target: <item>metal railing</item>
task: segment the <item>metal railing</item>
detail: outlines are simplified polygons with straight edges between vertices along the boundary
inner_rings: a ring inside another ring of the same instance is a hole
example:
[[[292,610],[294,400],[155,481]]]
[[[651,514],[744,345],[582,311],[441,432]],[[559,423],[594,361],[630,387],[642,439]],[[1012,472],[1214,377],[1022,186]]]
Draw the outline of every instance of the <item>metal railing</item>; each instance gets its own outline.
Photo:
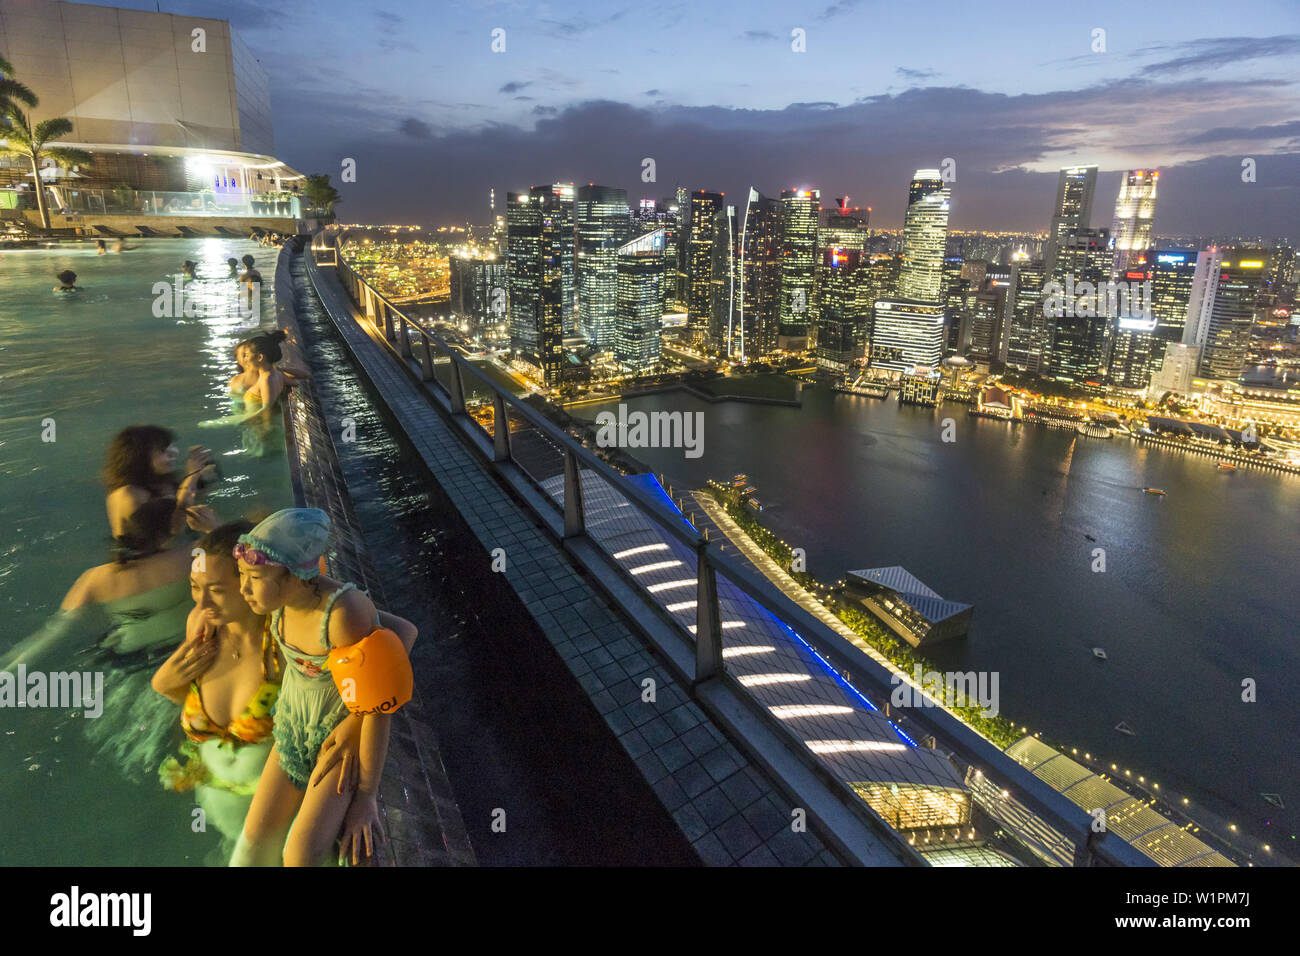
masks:
[[[355,273],[341,253],[330,264],[344,289],[372,326],[404,361],[415,363],[422,382],[453,416],[475,422],[489,443],[494,464],[512,464],[532,479],[560,515],[564,539],[586,535],[589,514],[584,502],[584,476],[593,476],[610,486],[661,533],[694,554],[693,625],[672,621],[683,644],[693,649],[693,672],[686,675],[695,691],[710,681],[727,680],[719,596],[720,577],[784,624],[852,685],[878,700],[888,701],[895,686],[890,669],[867,655],[757,573],[721,551],[659,499],[633,483],[584,446],[581,441],[483,373],[423,321],[409,317]],[[1055,843],[1050,855],[1077,865],[1152,866],[1157,864],[1117,836],[1093,831],[1093,817],[947,711],[940,708],[909,708],[908,733],[947,753],[960,773],[979,773],[987,791],[1003,794],[1014,808],[1035,818],[1025,846]],[[844,803],[878,831],[882,826],[902,843],[904,836],[891,828],[841,780],[831,775],[804,744],[736,682],[737,694],[766,725],[778,727],[793,754],[829,785],[851,798]],[[562,494],[556,496],[541,486],[551,478],[562,482]],[[992,814],[1005,827],[1015,814]],[[329,243],[318,234],[312,252]],[[651,603],[642,583],[627,577]]]

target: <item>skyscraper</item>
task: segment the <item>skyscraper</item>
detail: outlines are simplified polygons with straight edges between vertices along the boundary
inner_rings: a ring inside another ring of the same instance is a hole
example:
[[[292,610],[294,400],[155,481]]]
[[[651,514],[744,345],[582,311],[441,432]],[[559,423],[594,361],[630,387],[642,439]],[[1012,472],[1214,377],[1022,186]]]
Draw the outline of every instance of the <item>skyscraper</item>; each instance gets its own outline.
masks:
[[[736,259],[736,242],[739,237],[735,219],[735,207],[729,205],[716,214],[714,228],[714,240],[711,267],[709,319],[706,341],[708,348],[729,356],[733,350],[732,339],[739,332],[735,327],[734,301],[736,289],[735,265]]]
[[[806,347],[811,316],[815,307],[814,298],[815,269],[817,254],[817,229],[820,212],[820,192],[817,188],[796,190],[783,190],[781,196],[781,279],[779,347],[796,350]]]
[[[1256,304],[1266,277],[1266,252],[1261,249],[1211,249],[1200,252],[1189,302],[1183,342],[1201,347],[1199,374],[1206,378],[1236,380],[1242,372],[1255,316]]]
[[[618,360],[636,371],[648,371],[660,360],[660,333],[662,314],[662,285],[666,270],[666,230],[658,229],[637,237],[618,248],[615,257],[617,295],[616,300],[616,323],[613,347]]]
[[[780,318],[781,274],[780,207],[779,201],[763,196],[751,186],[741,226],[741,239],[739,253],[737,308],[739,331],[733,337],[733,357],[739,359],[758,359],[776,349]]]
[[[1035,374],[1043,370],[1048,341],[1048,330],[1042,307],[1045,275],[1043,262],[1026,259],[1013,259],[1011,266],[1011,277],[1006,304],[1007,348],[1006,363],[1011,366]]]
[[[563,331],[566,335],[576,332],[574,249],[575,230],[574,225],[574,185],[570,183],[557,183],[547,187],[532,187],[530,192],[536,194],[541,190],[549,189],[552,197],[549,207],[554,209],[559,239],[558,250],[561,279],[561,312]]]
[[[945,319],[943,272],[950,192],[936,169],[917,170],[909,188],[909,202],[905,217],[900,270],[896,295],[876,300],[871,338],[870,366],[900,373],[914,366],[936,367],[943,355]]]
[[[1055,379],[1074,382],[1096,381],[1103,374],[1107,359],[1108,334],[1116,318],[1109,313],[1109,302],[1092,297],[1083,283],[1090,283],[1093,293],[1101,293],[1109,280],[1112,261],[1108,230],[1082,228],[1069,231],[1057,247],[1053,278],[1068,290],[1077,290],[1074,296],[1067,296],[1063,308],[1057,309],[1047,318],[1050,334],[1048,370]]]
[[[509,329],[511,349],[520,361],[532,367],[546,386],[559,384],[563,353],[563,328],[562,324],[564,235],[572,235],[571,205],[566,211],[561,197],[552,186],[536,186],[526,195],[509,193],[507,199],[507,245]]]
[[[617,319],[617,287],[616,260],[619,248],[627,238],[629,227],[629,214],[626,189],[587,185],[578,188],[575,206],[576,237],[575,256],[575,274],[578,302],[578,328],[592,347],[604,350],[613,348],[614,331]]]
[[[941,302],[943,294],[942,272],[949,214],[950,190],[936,169],[923,169],[917,171],[909,187],[909,201],[904,223],[901,269],[897,293],[899,297],[926,302]]]
[[[864,302],[867,291],[867,269],[863,268],[865,255],[861,250],[832,248],[823,253],[821,289],[818,301],[816,359],[819,368],[841,375],[848,373],[865,354],[871,305]]]
[[[685,253],[688,325],[693,338],[703,339],[710,316],[710,298],[715,235],[718,213],[723,210],[724,194],[704,191],[693,191],[690,196],[689,213],[689,227]]]
[[[453,315],[466,324],[471,335],[481,335],[487,327],[496,325],[505,318],[507,273],[506,261],[492,251],[468,250],[452,255],[449,260],[450,309]]]
[[[1128,269],[1130,262],[1135,258],[1144,257],[1151,245],[1152,223],[1156,202],[1156,187],[1159,176],[1159,171],[1131,170],[1126,172],[1119,191],[1111,232],[1114,251],[1113,276],[1118,282],[1118,276]]]
[[[1059,173],[1058,190],[1049,232],[1048,244],[1044,256],[1044,262],[1047,275],[1053,275],[1057,252],[1065,237],[1072,231],[1089,227],[1098,168],[1093,165],[1062,168]]]

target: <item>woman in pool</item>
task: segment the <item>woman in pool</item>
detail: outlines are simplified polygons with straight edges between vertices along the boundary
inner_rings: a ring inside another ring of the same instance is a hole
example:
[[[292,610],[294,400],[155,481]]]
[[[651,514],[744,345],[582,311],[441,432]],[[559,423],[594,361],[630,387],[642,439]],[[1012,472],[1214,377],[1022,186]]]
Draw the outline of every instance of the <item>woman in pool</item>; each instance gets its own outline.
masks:
[[[201,446],[192,447],[187,458],[184,477],[177,481],[175,472],[179,454],[172,431],[156,426],[144,425],[127,427],[113,439],[107,451],[102,477],[108,491],[106,506],[112,535],[116,538],[122,531],[128,518],[145,502],[159,498],[171,499],[174,512],[172,533],[179,533],[188,519],[197,530],[208,530],[217,524],[209,509],[194,505],[200,482],[216,480],[211,451]]]
[[[56,277],[61,284],[54,287],[53,291],[57,293],[74,293],[80,291],[75,285],[77,274],[70,270],[66,270],[59,273]]]
[[[185,260],[183,264],[183,273],[186,278],[192,280],[197,278],[196,270],[197,264],[191,260]]]
[[[238,278],[239,272],[238,273],[239,260],[233,257],[226,259],[229,270],[228,277],[234,278]]]
[[[168,548],[174,504],[169,499],[154,499],[136,508],[116,542],[117,560],[84,571],[64,597],[59,611],[37,632],[19,643],[0,659],[0,669],[13,671],[20,663],[30,669],[57,670],[98,670],[104,673],[102,712],[96,720],[78,721],[96,750],[133,777],[143,779],[155,771],[167,749],[176,721],[170,705],[148,693],[148,679],[160,651],[168,651],[181,639],[190,605],[187,577],[191,559],[189,547]]]
[[[103,238],[96,240],[96,251],[97,255],[105,255],[108,251],[105,240]]]
[[[321,575],[317,564],[326,547],[330,525],[328,515],[316,509],[289,509],[276,512],[240,539],[234,553],[238,560],[242,594],[254,612],[270,615],[270,629],[285,656],[286,668],[275,715],[273,747],[258,785],[231,865],[275,865],[282,850],[285,866],[317,865],[327,861],[340,833],[339,861],[371,855],[378,824],[377,790],[387,751],[390,714],[350,715],[327,669],[329,651],[356,643],[382,624],[372,601],[353,586]],[[324,740],[346,720],[359,732],[359,785],[356,794],[340,793],[341,766],[332,767],[315,786],[308,787]],[[414,640],[413,628],[402,638],[408,652]]]

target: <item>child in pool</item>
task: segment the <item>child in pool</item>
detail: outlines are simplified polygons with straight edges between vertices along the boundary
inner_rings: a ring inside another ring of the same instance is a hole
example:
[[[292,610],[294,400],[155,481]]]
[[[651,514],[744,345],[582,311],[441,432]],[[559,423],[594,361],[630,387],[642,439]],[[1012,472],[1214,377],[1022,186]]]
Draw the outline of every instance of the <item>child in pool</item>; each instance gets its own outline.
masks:
[[[328,672],[329,651],[356,643],[382,624],[372,601],[354,587],[321,575],[317,564],[327,545],[329,517],[317,509],[288,509],[277,512],[239,539],[237,549],[242,594],[253,612],[270,614],[270,628],[286,658],[286,669],[275,714],[274,743],[258,785],[231,865],[275,864],[282,848],[285,866],[316,865],[326,861],[338,840],[340,861],[371,855],[378,825],[377,790],[387,751],[390,714],[351,715]],[[334,766],[313,782],[312,775],[326,737],[347,720],[359,736],[359,785],[355,796],[340,792],[343,766]],[[403,640],[408,652],[415,636],[408,624]]]

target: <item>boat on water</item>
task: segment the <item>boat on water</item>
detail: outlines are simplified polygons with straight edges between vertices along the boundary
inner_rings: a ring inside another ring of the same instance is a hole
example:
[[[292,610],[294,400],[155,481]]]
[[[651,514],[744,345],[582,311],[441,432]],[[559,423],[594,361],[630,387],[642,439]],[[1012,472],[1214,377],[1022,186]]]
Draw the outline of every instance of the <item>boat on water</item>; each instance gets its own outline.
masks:
[[[763,507],[759,500],[752,497],[746,498],[746,504],[755,510],[761,512]]]
[[[1160,489],[1148,487],[1144,487],[1142,490],[1146,493],[1154,495],[1164,496],[1166,493],[1165,491]]]
[[[1217,469],[1224,471],[1233,471],[1237,470],[1237,466],[1235,463],[1224,461],[1218,461],[1216,464]]]
[[[1107,655],[1104,649],[1095,646],[1092,650],[1093,655],[1099,660],[1107,660]]]

